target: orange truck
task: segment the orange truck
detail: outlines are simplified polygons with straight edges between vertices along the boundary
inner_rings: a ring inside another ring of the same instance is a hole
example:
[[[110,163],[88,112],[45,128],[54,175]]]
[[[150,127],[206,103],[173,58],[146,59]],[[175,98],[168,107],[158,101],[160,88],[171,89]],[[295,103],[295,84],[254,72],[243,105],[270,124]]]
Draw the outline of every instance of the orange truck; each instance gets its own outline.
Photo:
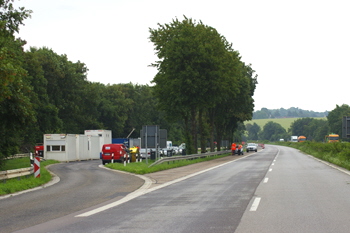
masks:
[[[302,142],[306,141],[306,137],[304,136],[299,136],[298,138],[298,142]]]
[[[325,136],[325,142],[330,143],[335,142],[339,142],[339,135],[337,134],[332,133],[330,134]]]

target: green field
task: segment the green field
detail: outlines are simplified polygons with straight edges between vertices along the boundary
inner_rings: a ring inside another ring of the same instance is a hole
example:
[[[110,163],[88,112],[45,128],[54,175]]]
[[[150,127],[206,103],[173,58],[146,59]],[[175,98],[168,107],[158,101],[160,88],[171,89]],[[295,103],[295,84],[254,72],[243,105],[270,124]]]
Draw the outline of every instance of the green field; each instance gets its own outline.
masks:
[[[285,128],[287,132],[291,125],[295,120],[299,119],[301,118],[276,118],[272,119],[256,119],[249,121],[244,122],[245,125],[249,123],[252,124],[256,123],[258,125],[261,127],[261,131],[262,130],[264,126],[267,122],[271,121],[275,122],[279,124],[284,128]],[[315,118],[318,119],[328,119],[326,118]]]

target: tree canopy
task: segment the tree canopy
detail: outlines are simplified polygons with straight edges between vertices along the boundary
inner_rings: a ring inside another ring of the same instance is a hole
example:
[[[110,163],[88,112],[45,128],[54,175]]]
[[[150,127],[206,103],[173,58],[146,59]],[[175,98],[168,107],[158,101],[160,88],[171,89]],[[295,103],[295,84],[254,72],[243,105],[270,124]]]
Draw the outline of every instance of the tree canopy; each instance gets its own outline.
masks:
[[[152,65],[157,68],[158,72],[152,82],[155,83],[154,93],[158,100],[159,109],[164,110],[169,119],[184,121],[187,146],[190,154],[197,147],[198,131],[200,136],[201,146],[205,151],[206,140],[210,133],[212,146],[214,138],[213,133],[225,129],[231,136],[238,123],[252,118],[253,102],[252,96],[257,82],[253,75],[254,71],[242,62],[239,53],[233,49],[231,44],[213,28],[204,24],[200,20],[198,23],[194,20],[185,17],[182,21],[175,19],[171,23],[162,25],[158,23],[158,28],[150,30],[150,41],[154,43],[156,53],[159,59]],[[225,132],[220,132],[221,135],[216,135],[216,140],[220,142],[222,136]],[[224,112],[220,111],[225,108]]]

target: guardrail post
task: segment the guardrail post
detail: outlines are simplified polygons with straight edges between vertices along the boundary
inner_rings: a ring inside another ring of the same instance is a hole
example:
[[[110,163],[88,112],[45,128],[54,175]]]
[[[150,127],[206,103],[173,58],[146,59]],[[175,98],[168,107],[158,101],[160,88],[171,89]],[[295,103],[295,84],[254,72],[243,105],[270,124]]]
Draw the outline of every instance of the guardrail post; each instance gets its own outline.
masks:
[[[126,166],[126,154],[124,154],[124,160],[123,158],[124,162],[124,166]]]
[[[30,152],[29,156],[30,154],[30,163],[32,167],[34,163],[34,160],[32,152]]]
[[[40,178],[40,158],[39,156],[35,156],[34,163],[34,177],[36,178]]]
[[[114,153],[112,153],[112,158],[111,163],[114,163]]]

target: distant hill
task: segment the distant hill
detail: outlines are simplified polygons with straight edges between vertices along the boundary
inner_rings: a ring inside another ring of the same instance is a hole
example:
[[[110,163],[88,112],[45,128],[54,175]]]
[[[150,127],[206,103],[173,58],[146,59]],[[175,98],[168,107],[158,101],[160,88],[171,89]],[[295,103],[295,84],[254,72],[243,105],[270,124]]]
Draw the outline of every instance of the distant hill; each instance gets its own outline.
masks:
[[[300,118],[272,118],[268,119],[254,119],[250,121],[245,121],[244,123],[245,125],[250,124],[254,125],[252,124],[256,123],[262,130],[266,123],[267,123],[270,121],[280,124],[287,132],[289,128],[290,128],[292,123]],[[326,118],[322,117],[317,117],[317,119],[325,119],[326,121]]]
[[[272,109],[263,108],[260,110],[254,112],[253,115],[253,119],[267,119],[286,118],[293,118],[314,117],[324,117],[328,116],[328,111],[324,112],[316,112],[307,110],[303,110],[298,108],[292,107],[293,108],[286,109],[282,108],[278,109]]]

